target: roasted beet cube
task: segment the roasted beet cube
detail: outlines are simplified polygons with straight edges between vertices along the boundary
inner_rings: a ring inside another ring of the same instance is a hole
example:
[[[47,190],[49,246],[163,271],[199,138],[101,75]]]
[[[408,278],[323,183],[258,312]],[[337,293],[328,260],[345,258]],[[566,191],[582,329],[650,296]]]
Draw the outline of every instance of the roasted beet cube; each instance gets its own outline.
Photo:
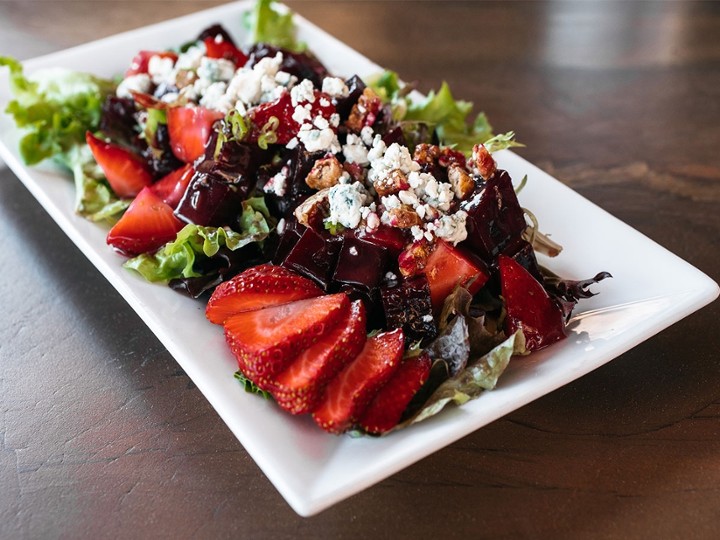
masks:
[[[273,264],[279,265],[283,262],[300,239],[305,228],[295,222],[293,222],[286,226],[280,238],[274,255],[272,259]]]
[[[324,290],[328,289],[331,277],[335,268],[338,254],[341,246],[341,238],[326,239],[311,229],[307,228],[281,264],[317,282]]]
[[[397,286],[384,288],[380,290],[387,328],[402,328],[407,339],[412,342],[420,340],[426,342],[437,336],[437,328],[433,316],[433,310],[428,283],[425,277],[421,275],[401,282]]]
[[[397,258],[407,242],[405,235],[401,229],[384,225],[380,225],[377,229],[369,232],[365,228],[355,229],[356,236],[366,242],[372,243],[387,249],[389,253],[393,258]]]
[[[520,239],[526,225],[523,211],[519,204],[509,175],[506,171],[498,170],[486,183],[478,195],[473,196],[471,203],[464,208],[468,214],[467,223],[468,238],[462,245],[468,248],[481,257],[489,264],[511,243]]]
[[[336,99],[336,110],[340,117],[342,122],[346,121],[353,107],[356,104],[366,87],[365,83],[356,75],[346,80],[346,84],[349,90],[348,97]]]
[[[305,53],[294,52],[262,43],[258,43],[249,50],[250,56],[246,66],[251,67],[255,65],[261,59],[267,57],[275,57],[278,52],[282,52],[283,60],[279,70],[296,76],[300,80],[307,79],[311,80],[316,88],[320,89],[322,85],[322,81],[328,74],[327,70],[321,62],[315,57]]]
[[[332,279],[339,283],[355,286],[370,291],[378,285],[385,273],[388,257],[388,252],[384,247],[349,236],[342,239],[342,246],[339,253],[336,268]]]
[[[228,225],[240,215],[246,193],[239,192],[235,186],[219,179],[216,175],[204,173],[197,171],[191,180],[185,193],[175,210],[175,214],[185,222],[207,226],[217,226]]]

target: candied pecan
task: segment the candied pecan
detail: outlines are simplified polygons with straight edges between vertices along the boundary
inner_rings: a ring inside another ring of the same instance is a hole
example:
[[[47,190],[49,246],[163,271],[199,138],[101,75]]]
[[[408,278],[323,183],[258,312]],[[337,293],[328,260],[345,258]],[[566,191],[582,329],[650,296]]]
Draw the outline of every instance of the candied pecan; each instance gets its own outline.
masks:
[[[416,211],[408,205],[404,204],[386,211],[390,217],[390,225],[397,228],[406,229],[416,226],[422,225],[422,220]]]
[[[441,154],[439,146],[425,143],[421,143],[416,146],[413,157],[413,160],[422,165],[429,165],[433,164],[437,161]]]
[[[438,159],[438,164],[443,167],[448,167],[452,164],[457,164],[461,166],[465,166],[466,160],[465,155],[461,152],[448,147],[443,147],[440,152],[440,155]]]
[[[461,200],[468,198],[473,192],[475,188],[475,183],[470,174],[466,171],[464,167],[453,162],[448,166],[448,179],[453,188],[456,197]]]
[[[319,190],[331,187],[337,184],[342,174],[343,170],[341,165],[335,156],[329,156],[317,160],[308,174],[305,181],[310,188]]]
[[[473,146],[473,158],[474,164],[478,169],[480,174],[484,180],[488,180],[495,172],[497,168],[496,162],[488,150],[481,144]]]
[[[196,72],[189,70],[179,70],[176,75],[175,82],[175,86],[180,89],[193,84],[197,78]]]
[[[313,229],[318,229],[322,227],[322,223],[324,219],[329,213],[329,192],[330,188],[325,188],[312,195],[298,206],[293,213],[300,224]]]
[[[382,101],[372,88],[366,87],[356,103],[353,106],[349,117],[345,124],[350,130],[359,133],[363,127],[373,125],[382,106]]]
[[[412,243],[403,250],[399,255],[398,260],[399,270],[404,277],[414,276],[420,274],[424,269],[432,250],[430,245],[425,240],[421,240]]]
[[[395,194],[410,187],[408,181],[407,175],[401,169],[394,169],[387,174],[387,176],[380,178],[373,183],[373,186],[380,197]]]

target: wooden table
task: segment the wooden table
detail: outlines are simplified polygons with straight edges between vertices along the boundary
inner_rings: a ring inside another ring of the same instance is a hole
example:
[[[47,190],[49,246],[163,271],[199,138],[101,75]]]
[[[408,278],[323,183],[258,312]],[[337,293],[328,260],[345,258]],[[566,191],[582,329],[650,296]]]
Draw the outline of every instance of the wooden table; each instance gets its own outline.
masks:
[[[196,537],[289,538],[687,538],[720,538],[720,303],[714,303],[583,378],[495,422],[383,482],[311,519],[300,518],[290,509],[184,373],[129,307],[62,233],[9,170],[0,170],[0,299],[0,538]],[[499,132],[514,129],[528,146],[520,153],[602,207],[720,281],[720,150],[720,3],[289,2],[294,9],[382,65],[394,69],[426,90],[447,79],[454,91],[487,112]],[[218,4],[213,1],[44,1],[4,0],[0,3],[0,52],[26,58]]]

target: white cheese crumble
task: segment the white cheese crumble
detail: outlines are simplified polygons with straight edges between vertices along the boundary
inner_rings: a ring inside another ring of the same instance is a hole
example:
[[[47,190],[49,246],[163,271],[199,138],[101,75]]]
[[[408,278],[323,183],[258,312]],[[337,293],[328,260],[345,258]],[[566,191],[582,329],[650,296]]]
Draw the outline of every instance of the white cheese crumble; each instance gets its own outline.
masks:
[[[305,123],[301,125],[296,138],[303,143],[308,152],[326,151],[335,154],[340,152],[341,148],[335,132],[329,127],[322,129],[315,129],[311,124]]]
[[[279,197],[283,197],[286,193],[287,185],[287,175],[289,171],[287,167],[283,167],[281,171],[270,178],[263,188],[264,193],[272,193]]]
[[[346,161],[352,163],[356,163],[360,165],[365,165],[369,164],[368,155],[368,149],[363,143],[360,137],[354,134],[350,133],[347,136],[346,143],[343,147],[342,150]]]
[[[364,144],[369,147],[373,145],[374,133],[373,128],[369,126],[365,126],[361,129],[360,136]]]
[[[204,56],[206,51],[204,43],[200,43],[200,44],[192,46],[186,51],[184,53],[180,54],[175,64],[175,70],[195,70],[200,66],[201,60]]]
[[[362,218],[362,207],[372,203],[372,198],[361,183],[357,182],[351,184],[337,184],[329,189],[328,198],[330,209],[330,213],[327,219],[330,223],[334,223],[339,224],[347,228],[355,228],[359,225]]]
[[[391,171],[395,170],[399,170],[406,175],[420,170],[420,165],[412,160],[408,148],[397,143],[394,143],[382,150],[385,144],[378,135],[373,142],[373,146],[368,155],[370,162],[370,169],[368,172],[368,178],[372,182],[382,179],[388,176]]]
[[[435,226],[434,234],[439,238],[441,238],[454,245],[465,240],[467,237],[466,223],[467,213],[461,210],[451,215],[447,215],[443,216],[434,222]]]
[[[346,98],[349,94],[349,89],[342,79],[334,77],[327,77],[323,79],[322,86],[322,92],[334,98]]]
[[[314,103],[315,100],[313,83],[309,80],[305,79],[291,89],[291,102],[294,107],[301,103],[305,102]]]
[[[132,75],[124,79],[118,86],[116,90],[116,95],[121,98],[132,98],[132,91],[143,93],[149,93],[151,86],[151,80],[149,75],[145,74],[135,74],[137,75]]]
[[[154,55],[148,60],[148,74],[151,78],[153,83],[157,85],[164,83],[171,85],[175,85],[174,59],[165,57]]]
[[[212,82],[216,82],[221,81],[225,82],[230,81],[235,73],[235,65],[230,61],[226,59],[213,59],[206,57],[202,57],[198,68],[197,69],[197,74],[200,79],[206,79]]]

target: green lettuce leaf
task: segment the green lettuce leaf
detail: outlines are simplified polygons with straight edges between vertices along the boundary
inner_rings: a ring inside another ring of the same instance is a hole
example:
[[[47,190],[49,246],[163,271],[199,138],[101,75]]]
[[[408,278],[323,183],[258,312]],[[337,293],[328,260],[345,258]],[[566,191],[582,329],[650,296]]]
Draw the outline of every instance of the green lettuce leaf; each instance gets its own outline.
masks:
[[[25,77],[21,64],[10,57],[0,57],[0,66],[7,66],[10,70],[10,83],[14,98],[7,106],[6,112],[12,115],[18,127],[26,131],[20,142],[20,152],[23,159],[28,165],[36,164],[46,159],[68,152],[75,146],[84,143],[86,130],[94,131],[100,122],[101,107],[106,95],[114,91],[114,83],[87,74],[61,69],[49,69],[40,71],[34,74],[31,79]]]
[[[306,45],[296,40],[296,28],[294,24],[292,11],[285,11],[281,6],[279,10],[275,8],[273,0],[257,0],[252,11],[246,12],[244,22],[251,35],[252,43],[265,43],[300,53],[306,49]]]
[[[243,202],[243,211],[240,219],[241,231],[237,232],[229,228],[217,227],[208,227],[189,224],[179,231],[175,240],[165,245],[153,254],[142,254],[125,262],[124,267],[138,272],[147,280],[152,282],[165,281],[182,277],[197,277],[202,275],[195,270],[195,264],[199,259],[214,257],[222,246],[234,251],[250,243],[264,240],[270,232],[272,220],[262,197],[248,199]]]
[[[445,380],[432,394],[419,411],[397,427],[401,427],[422,421],[438,413],[450,403],[454,403],[459,406],[479,397],[484,391],[493,389],[496,385],[498,380],[508,365],[513,354],[525,354],[525,339],[522,331],[518,330],[503,342],[481,357],[476,361],[469,363],[467,367],[456,375]]]

